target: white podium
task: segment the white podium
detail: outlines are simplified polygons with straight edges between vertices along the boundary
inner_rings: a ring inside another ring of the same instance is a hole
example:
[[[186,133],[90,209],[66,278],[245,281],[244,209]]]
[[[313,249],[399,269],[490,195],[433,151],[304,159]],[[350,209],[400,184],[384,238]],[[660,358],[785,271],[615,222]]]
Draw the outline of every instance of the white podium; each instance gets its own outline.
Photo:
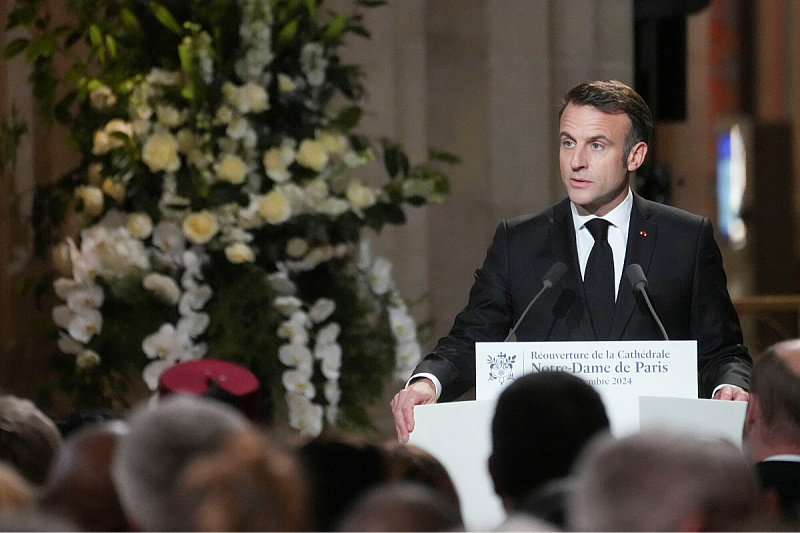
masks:
[[[491,447],[491,422],[494,411],[495,400],[491,399],[416,406],[415,411],[415,430],[411,433],[410,442],[430,452],[442,462],[452,477],[460,496],[463,517],[468,530],[485,531],[496,528],[506,518],[501,502],[494,492],[487,465]],[[636,399],[627,398],[605,399],[614,436],[621,436],[641,429],[685,432],[727,439],[740,446],[746,403],[684,398],[642,396]],[[619,400],[623,405],[608,405]]]

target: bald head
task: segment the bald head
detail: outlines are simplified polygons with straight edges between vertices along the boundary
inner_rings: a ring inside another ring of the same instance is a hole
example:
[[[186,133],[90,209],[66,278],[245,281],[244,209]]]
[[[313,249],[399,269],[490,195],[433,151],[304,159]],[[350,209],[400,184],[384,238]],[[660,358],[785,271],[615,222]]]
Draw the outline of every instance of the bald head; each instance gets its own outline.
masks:
[[[751,384],[751,397],[746,416],[743,433],[744,440],[754,463],[772,455],[785,454],[800,454],[800,339],[790,339],[770,346],[755,362],[752,373]]]
[[[800,339],[798,338],[782,341],[771,346],[765,353],[772,352],[783,360],[786,365],[790,368],[793,374],[800,376]]]

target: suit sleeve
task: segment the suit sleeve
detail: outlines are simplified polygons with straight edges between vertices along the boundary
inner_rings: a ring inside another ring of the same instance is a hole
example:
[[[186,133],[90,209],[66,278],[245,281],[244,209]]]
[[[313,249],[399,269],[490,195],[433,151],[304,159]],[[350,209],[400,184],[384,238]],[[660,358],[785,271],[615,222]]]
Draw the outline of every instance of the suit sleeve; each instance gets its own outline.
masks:
[[[750,372],[752,361],[747,350],[743,345],[742,334],[738,316],[732,303],[727,288],[727,279],[723,268],[721,252],[714,239],[711,223],[704,218],[699,236],[692,293],[691,318],[690,325],[692,338],[697,339],[698,359],[698,375],[701,397],[710,397],[715,387],[721,384],[729,384],[748,389]]]
[[[417,367],[413,373],[427,372],[436,376],[442,384],[442,393],[438,401],[453,401],[475,385],[475,342],[502,341],[508,333],[511,327],[512,306],[508,282],[508,228],[504,221],[498,227],[483,264],[475,273],[474,280],[466,307],[459,312],[448,335],[439,341],[433,353],[429,354]]]

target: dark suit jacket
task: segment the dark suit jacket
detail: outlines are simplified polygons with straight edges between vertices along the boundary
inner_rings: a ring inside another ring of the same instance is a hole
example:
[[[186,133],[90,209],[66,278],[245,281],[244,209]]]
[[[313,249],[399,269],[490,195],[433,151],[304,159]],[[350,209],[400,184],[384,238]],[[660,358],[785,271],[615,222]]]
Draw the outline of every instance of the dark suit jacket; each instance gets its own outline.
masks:
[[[555,262],[564,262],[570,270],[560,284],[544,293],[531,309],[515,333],[518,341],[596,341],[585,302],[569,201],[565,199],[536,215],[529,215],[502,222],[498,227],[482,267],[477,270],[467,306],[457,315],[449,335],[440,340],[435,350],[418,365],[414,373],[429,372],[442,382],[441,401],[453,400],[475,385],[474,343],[481,341],[502,341],[542,285],[541,279]],[[709,220],[672,207],[648,201],[634,194],[624,267],[638,262],[647,277],[650,299],[671,340],[697,340],[699,396],[708,398],[716,386],[723,382],[748,388],[751,360],[742,341],[739,320],[729,296],[720,251],[715,241]],[[627,279],[620,281],[610,340],[664,340],[642,297],[634,291]]]
[[[789,461],[763,461],[756,463],[755,467],[761,486],[765,490],[773,490],[777,492],[784,518],[794,521],[800,520],[800,463]]]

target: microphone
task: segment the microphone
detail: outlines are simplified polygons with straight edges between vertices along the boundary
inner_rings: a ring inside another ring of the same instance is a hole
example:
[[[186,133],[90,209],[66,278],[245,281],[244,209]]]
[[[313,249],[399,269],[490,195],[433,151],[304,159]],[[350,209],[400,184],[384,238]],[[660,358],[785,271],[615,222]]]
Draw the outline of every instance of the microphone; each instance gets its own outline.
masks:
[[[518,328],[532,306],[546,290],[550,289],[561,281],[568,271],[568,268],[566,264],[562,262],[557,262],[552,266],[544,276],[542,280],[542,287],[539,291],[529,303],[509,333],[504,342],[508,341],[515,336],[515,332]]]
[[[655,320],[665,340],[670,341],[661,321],[655,311],[647,293],[647,280],[640,265],[635,263],[628,266],[626,270],[626,274],[634,290],[640,292],[643,296],[652,316]]]

